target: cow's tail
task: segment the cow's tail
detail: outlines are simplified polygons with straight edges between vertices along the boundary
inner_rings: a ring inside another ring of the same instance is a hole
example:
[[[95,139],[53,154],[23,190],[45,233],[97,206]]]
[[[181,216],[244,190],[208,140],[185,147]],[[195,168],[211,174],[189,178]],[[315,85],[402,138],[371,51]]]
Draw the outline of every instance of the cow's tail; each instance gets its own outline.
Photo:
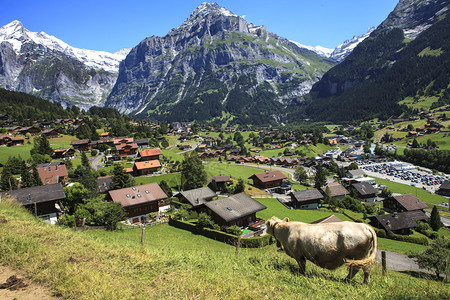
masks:
[[[375,231],[368,224],[368,228],[371,234],[372,241],[371,245],[371,249],[369,251],[369,255],[366,259],[356,260],[346,259],[345,262],[348,267],[363,268],[367,268],[371,266],[376,263],[377,245],[377,237]]]

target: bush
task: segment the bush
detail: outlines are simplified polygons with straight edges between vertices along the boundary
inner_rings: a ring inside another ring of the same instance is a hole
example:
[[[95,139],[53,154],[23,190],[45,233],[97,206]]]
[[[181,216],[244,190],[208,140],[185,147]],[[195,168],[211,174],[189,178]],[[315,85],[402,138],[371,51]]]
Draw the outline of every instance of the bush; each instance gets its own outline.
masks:
[[[93,157],[94,157],[98,155],[98,151],[94,149],[92,149],[90,153],[92,158]]]
[[[58,225],[69,227],[71,227],[71,228],[76,226],[75,216],[73,215],[68,215],[66,214],[64,215],[58,219]]]
[[[234,225],[229,227],[228,227],[226,231],[227,231],[227,233],[237,236],[240,236],[242,233],[242,231],[238,226]]]

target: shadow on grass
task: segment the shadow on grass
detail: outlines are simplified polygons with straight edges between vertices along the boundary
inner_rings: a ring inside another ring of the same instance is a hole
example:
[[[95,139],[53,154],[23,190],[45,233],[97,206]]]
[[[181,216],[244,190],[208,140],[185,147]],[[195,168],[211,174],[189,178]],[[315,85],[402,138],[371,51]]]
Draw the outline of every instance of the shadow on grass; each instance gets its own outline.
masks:
[[[443,281],[445,281],[445,274],[443,277],[441,273],[441,275],[438,280],[438,278],[435,275],[422,272],[414,271],[398,271],[401,273],[409,275],[413,277],[429,280],[438,281],[438,282]]]

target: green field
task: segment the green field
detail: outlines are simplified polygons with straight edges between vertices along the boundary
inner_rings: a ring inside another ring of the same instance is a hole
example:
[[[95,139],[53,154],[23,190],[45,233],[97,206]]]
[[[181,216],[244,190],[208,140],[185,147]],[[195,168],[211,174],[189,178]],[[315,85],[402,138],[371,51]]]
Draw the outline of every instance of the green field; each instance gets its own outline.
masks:
[[[231,175],[232,177],[237,179],[240,178],[244,179],[244,181],[248,181],[248,178],[254,174],[264,172],[265,170],[261,168],[252,167],[244,165],[232,163],[203,163],[204,166],[207,173],[208,177],[212,176],[223,175]]]
[[[166,181],[170,187],[174,190],[178,190],[178,187],[181,183],[181,173],[175,173],[171,174],[165,174],[161,175],[145,176],[135,177],[135,180],[137,185],[141,185],[156,182],[159,184],[162,180]]]
[[[381,276],[381,268],[378,264],[372,272],[371,284],[362,284],[362,273],[358,273],[352,283],[344,283],[342,279],[346,276],[348,269],[344,266],[332,271],[322,269],[308,262],[305,276],[299,274],[296,262],[284,253],[278,251],[275,244],[260,249],[240,249],[238,256],[235,247],[164,224],[147,227],[145,231],[145,246],[140,245],[141,228],[111,232],[102,230],[74,231],[49,225],[37,220],[31,214],[2,200],[0,209],[0,263],[22,271],[30,279],[48,287],[55,296],[72,299],[269,299],[409,299],[413,298],[430,299],[449,299],[450,289],[447,283],[413,277],[404,273],[388,271],[385,277]]]
[[[436,204],[440,204],[449,200],[441,196],[434,194],[432,194],[425,190],[416,187],[398,183],[391,181],[373,177],[376,183],[387,186],[386,187],[393,193],[409,194],[413,194],[422,201],[428,203]]]

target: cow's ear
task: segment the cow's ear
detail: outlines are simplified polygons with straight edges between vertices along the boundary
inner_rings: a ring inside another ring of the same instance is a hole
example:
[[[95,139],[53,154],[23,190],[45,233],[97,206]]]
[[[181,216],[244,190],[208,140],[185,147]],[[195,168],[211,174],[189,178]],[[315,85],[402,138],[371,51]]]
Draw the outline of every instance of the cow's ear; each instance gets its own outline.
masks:
[[[285,222],[289,222],[289,218],[287,217],[286,217],[282,220]]]

